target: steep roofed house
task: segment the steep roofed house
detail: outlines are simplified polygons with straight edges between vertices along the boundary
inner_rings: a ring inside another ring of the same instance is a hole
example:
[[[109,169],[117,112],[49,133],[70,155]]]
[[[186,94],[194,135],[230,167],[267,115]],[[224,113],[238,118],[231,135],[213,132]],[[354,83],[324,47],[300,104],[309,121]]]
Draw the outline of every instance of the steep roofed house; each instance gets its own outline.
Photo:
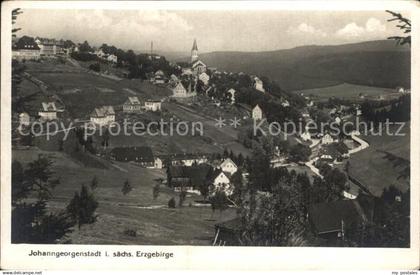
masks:
[[[38,60],[40,57],[40,49],[36,42],[35,42],[33,38],[25,36],[22,36],[12,47],[12,58],[20,61],[23,60]]]
[[[263,114],[262,110],[259,106],[258,103],[252,110],[252,118],[255,120],[261,120],[263,118]]]
[[[237,165],[229,158],[227,158],[220,164],[220,168],[221,168],[223,172],[228,172],[226,173],[232,174],[236,173],[238,169]]]
[[[113,107],[111,106],[103,106],[94,109],[90,116],[90,121],[100,126],[105,126],[115,121],[115,112]]]
[[[146,111],[153,111],[151,112],[161,111],[161,101],[157,100],[147,100],[145,101],[145,105],[144,107]]]
[[[228,95],[229,93],[230,95],[231,104],[234,104],[235,102],[235,96],[236,90],[232,88],[231,88],[227,91]]]
[[[178,82],[176,86],[172,89],[173,93],[173,94],[171,97],[177,100],[182,101],[186,101],[193,100],[196,96],[197,95],[195,91],[192,91],[191,82],[188,83],[188,88],[187,90],[182,82]]]
[[[55,102],[42,102],[42,107],[38,114],[39,115],[41,120],[44,121],[48,121],[57,119],[57,114],[58,110],[56,106]]]
[[[178,77],[176,75],[172,74],[170,77],[170,80],[169,81],[171,85],[176,85],[179,81]]]
[[[265,91],[265,90],[263,86],[263,81],[257,77],[255,77],[253,78],[254,84],[254,88],[259,91],[264,93]]]
[[[143,146],[137,147],[116,147],[112,149],[110,153],[111,159],[118,161],[127,162],[134,162],[139,164],[140,166],[148,168],[155,168],[155,161],[151,147]]]
[[[166,81],[166,77],[163,71],[161,70],[159,70],[154,73],[153,82],[155,84],[164,84]]]
[[[334,140],[332,136],[329,134],[327,133],[322,137],[321,142],[323,144],[330,144],[334,142]]]
[[[123,104],[123,112],[128,113],[140,113],[142,110],[142,105],[138,97],[128,97],[127,101]]]
[[[45,38],[41,38],[37,37],[35,41],[38,45],[40,49],[40,54],[43,56],[52,56],[62,54],[64,53],[63,47],[64,49],[64,43],[62,40],[58,40]]]
[[[200,74],[198,78],[203,82],[203,84],[207,86],[209,82],[210,78],[209,75],[204,72]]]
[[[315,234],[322,238],[335,240],[333,239],[345,238],[346,230],[356,224],[361,224],[368,221],[372,215],[369,214],[371,208],[367,203],[364,209],[358,199],[353,200],[342,200],[331,202],[314,204],[309,207],[308,215],[310,223]]]
[[[199,75],[205,72],[206,72],[207,67],[205,63],[200,60],[196,60],[198,61],[193,62],[191,68],[193,72],[195,75]]]
[[[211,173],[210,178],[210,183],[214,186],[211,190],[213,194],[217,191],[221,191],[225,193],[228,196],[232,195],[233,193],[234,188],[230,180],[230,174],[226,172],[223,172],[222,169],[216,169]]]

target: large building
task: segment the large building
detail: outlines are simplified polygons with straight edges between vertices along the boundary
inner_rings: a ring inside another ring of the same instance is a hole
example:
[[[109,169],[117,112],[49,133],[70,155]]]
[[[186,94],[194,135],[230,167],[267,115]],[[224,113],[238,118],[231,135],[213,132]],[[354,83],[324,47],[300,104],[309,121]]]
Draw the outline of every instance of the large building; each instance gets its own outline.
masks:
[[[63,51],[64,45],[64,41],[62,40],[58,40],[45,38],[41,38],[37,37],[35,41],[40,49],[40,52],[41,56],[53,56],[57,55],[64,54],[64,49]]]
[[[127,101],[123,104],[123,112],[128,113],[140,113],[142,110],[142,105],[138,98],[138,97],[133,96],[135,97],[128,97]]]
[[[12,50],[12,57],[17,60],[21,61],[22,60],[38,60],[40,57],[40,49],[36,42],[31,38],[25,36],[21,38],[13,45]]]
[[[111,106],[103,106],[101,107],[93,109],[95,110],[91,113],[90,120],[90,121],[97,125],[101,126],[105,126],[115,121],[115,112],[113,107]]]

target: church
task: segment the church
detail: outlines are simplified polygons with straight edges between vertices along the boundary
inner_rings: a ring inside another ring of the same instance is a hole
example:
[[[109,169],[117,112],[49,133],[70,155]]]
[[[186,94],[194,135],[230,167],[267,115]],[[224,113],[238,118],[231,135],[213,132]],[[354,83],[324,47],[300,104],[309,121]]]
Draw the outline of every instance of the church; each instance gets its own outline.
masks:
[[[197,76],[201,74],[206,72],[207,68],[206,64],[200,60],[199,59],[197,42],[195,38],[193,44],[191,51],[191,67],[193,74]]]

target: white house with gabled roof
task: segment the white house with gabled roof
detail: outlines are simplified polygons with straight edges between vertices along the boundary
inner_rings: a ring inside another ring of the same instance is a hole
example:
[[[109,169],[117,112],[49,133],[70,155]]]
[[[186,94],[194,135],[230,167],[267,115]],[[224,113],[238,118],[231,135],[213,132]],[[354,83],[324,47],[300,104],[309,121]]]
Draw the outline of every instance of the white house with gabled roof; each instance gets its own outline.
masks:
[[[258,103],[252,110],[252,118],[255,120],[261,120],[263,118],[263,114],[262,110],[259,106]]]
[[[42,109],[38,112],[38,116],[39,114],[41,120],[46,121],[54,120],[57,119],[57,108],[55,104],[55,102],[42,102]]]
[[[232,174],[236,173],[238,169],[237,165],[229,158],[226,158],[220,165],[220,167],[224,173],[225,172]]]

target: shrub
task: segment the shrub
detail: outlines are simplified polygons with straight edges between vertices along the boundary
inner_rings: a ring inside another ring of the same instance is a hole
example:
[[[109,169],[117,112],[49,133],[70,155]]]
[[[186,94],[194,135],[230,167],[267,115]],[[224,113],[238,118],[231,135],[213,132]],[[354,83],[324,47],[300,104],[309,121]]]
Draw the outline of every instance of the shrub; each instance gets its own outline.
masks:
[[[124,230],[123,234],[127,236],[134,237],[138,236],[137,235],[137,234],[136,230],[132,229],[128,229]]]
[[[89,69],[94,71],[96,72],[100,72],[100,64],[98,63],[94,63],[90,65],[89,68]]]
[[[168,202],[168,207],[171,208],[176,208],[176,202],[174,198],[172,197]]]

